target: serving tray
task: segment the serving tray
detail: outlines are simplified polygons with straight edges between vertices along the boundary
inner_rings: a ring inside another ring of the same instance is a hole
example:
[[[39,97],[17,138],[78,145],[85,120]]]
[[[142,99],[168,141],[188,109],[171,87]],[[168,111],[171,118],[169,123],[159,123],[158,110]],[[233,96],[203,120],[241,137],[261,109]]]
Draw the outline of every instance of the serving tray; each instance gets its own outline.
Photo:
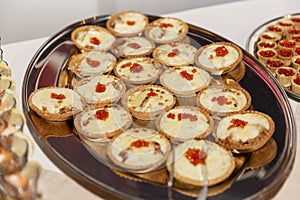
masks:
[[[256,45],[259,40],[259,37],[261,33],[265,31],[267,27],[276,23],[276,21],[281,20],[287,20],[293,17],[300,17],[300,13],[291,13],[293,14],[288,14],[278,17],[272,19],[265,22],[261,22],[263,23],[259,25],[258,26],[249,36],[246,43],[246,50],[252,54],[257,58],[258,58],[256,53],[257,51],[257,47]],[[291,90],[291,87],[284,87],[284,89],[288,96],[289,97],[294,100],[299,102],[300,100],[300,94],[298,94]],[[266,66],[265,65],[261,65],[264,67],[268,70]]]
[[[100,161],[91,149],[74,132],[73,121],[59,122],[51,122],[43,119],[30,110],[28,103],[28,98],[31,92],[40,87],[64,85],[66,87],[72,87],[72,80],[67,77],[66,65],[71,55],[78,51],[70,39],[71,32],[77,27],[88,24],[99,25],[104,27],[110,16],[106,15],[82,20],[64,28],[46,41],[37,51],[31,60],[26,71],[23,83],[22,96],[23,108],[29,130],[37,143],[54,164],[76,181],[94,193],[106,199],[168,199],[169,192],[167,186],[151,182],[142,181],[122,176]],[[259,168],[248,170],[241,170],[227,188],[223,191],[207,198],[211,200],[216,199],[268,199],[275,195],[288,176],[294,162],[296,146],[296,136],[295,123],[286,94],[274,78],[255,57],[243,49],[243,60],[246,70],[244,77],[238,83],[249,92],[252,98],[252,106],[255,110],[263,112],[271,116],[275,120],[276,128],[273,138],[277,148],[276,156],[271,162]],[[188,36],[200,46],[213,42],[224,41],[231,42],[221,36],[199,27],[189,24]],[[187,194],[175,188],[172,192],[172,199],[196,199],[191,195]],[[150,22],[159,16],[148,15]]]

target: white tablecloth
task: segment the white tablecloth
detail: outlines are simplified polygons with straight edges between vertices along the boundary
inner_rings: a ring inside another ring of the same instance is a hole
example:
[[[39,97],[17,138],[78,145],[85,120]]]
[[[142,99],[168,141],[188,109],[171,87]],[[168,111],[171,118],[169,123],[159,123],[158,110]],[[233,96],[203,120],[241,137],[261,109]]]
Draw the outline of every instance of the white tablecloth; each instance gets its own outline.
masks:
[[[180,12],[167,14],[164,16],[170,16],[179,18],[188,23],[205,28],[220,35],[245,48],[247,39],[252,31],[264,22],[286,14],[300,12],[300,0],[263,0],[248,0],[246,1],[240,1],[201,8],[197,8]],[[14,79],[18,87],[15,89],[21,98],[21,87],[26,68],[34,54],[38,49],[48,38],[48,37],[3,45],[2,48],[4,51],[4,58],[9,64],[12,69]],[[299,147],[294,167],[289,177],[275,198],[276,199],[299,199],[298,190],[300,183],[300,166]],[[35,149],[31,159],[38,161],[44,169],[63,174],[45,155],[35,143],[34,149]],[[296,119],[298,130],[300,130],[299,124],[300,122],[300,108],[299,103],[292,100],[290,102]],[[26,126],[24,132],[30,136],[31,136]],[[300,141],[298,138],[297,145],[300,146]],[[9,18],[7,22],[9,23]]]

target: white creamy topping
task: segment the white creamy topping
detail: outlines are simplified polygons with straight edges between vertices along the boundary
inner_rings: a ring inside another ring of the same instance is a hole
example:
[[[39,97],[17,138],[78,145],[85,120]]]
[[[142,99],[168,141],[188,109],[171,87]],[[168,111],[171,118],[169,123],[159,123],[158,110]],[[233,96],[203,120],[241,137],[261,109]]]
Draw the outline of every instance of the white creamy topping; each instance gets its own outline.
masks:
[[[168,44],[157,47],[156,51],[157,51],[155,56],[164,63],[166,63],[170,66],[188,65],[194,62],[194,57],[197,50],[196,48],[188,44],[180,43],[176,43],[178,44],[170,45]]]
[[[153,47],[152,43],[147,39],[143,37],[133,37],[129,38],[123,38],[120,40],[125,42],[118,46],[112,51],[116,51],[118,55],[123,56],[142,55],[149,52]]]
[[[100,30],[91,28],[87,30],[79,32],[76,41],[77,41],[79,45],[84,46],[89,45],[87,46],[92,46],[96,49],[101,50],[108,50],[114,41],[115,39],[115,37],[111,34],[110,33],[103,30]],[[91,38],[97,38],[100,42],[100,44],[98,45],[91,43]]]
[[[198,110],[194,109],[182,108],[175,108],[164,114],[161,119],[159,125],[162,131],[167,134],[173,137],[185,139],[191,139],[200,135],[204,133],[208,130],[209,126],[208,120],[206,116]],[[187,114],[193,117],[194,119],[185,118],[180,120],[178,119],[178,115],[182,114]],[[174,115],[174,119],[169,116],[168,118],[168,116],[170,113]]]
[[[129,96],[128,97],[128,102],[127,106],[132,109],[139,112],[154,112],[159,111],[166,108],[167,106],[171,106],[174,102],[173,103],[173,98],[174,98],[172,94],[166,90],[162,88],[153,86],[152,88],[154,93],[158,95],[152,96],[154,95],[149,95],[150,91],[152,93],[149,88],[147,88],[140,90],[135,91],[134,93]]]
[[[128,12],[118,16],[118,18],[113,21],[114,25],[113,27],[114,31],[118,32],[119,33],[123,33],[127,34],[139,32],[143,30],[147,24],[147,22],[145,16],[139,13],[133,12]]]
[[[164,85],[171,89],[174,92],[186,92],[195,91],[198,89],[205,87],[209,85],[211,81],[211,78],[209,74],[205,71],[197,67],[185,66],[181,67],[178,67],[169,69],[163,72],[161,76],[161,79]],[[191,80],[188,80],[184,75],[185,72],[193,76]]]
[[[99,102],[112,101],[116,99],[120,96],[120,94],[124,89],[122,84],[121,84],[119,79],[111,75],[101,75],[99,76],[95,76],[87,79],[83,79],[77,86],[75,84],[75,90],[85,98],[88,102],[92,101],[93,102]],[[96,90],[98,83],[105,85],[105,91],[97,92]]]
[[[127,111],[123,108],[119,106],[115,107],[112,107],[104,108],[105,111],[108,112],[108,118],[104,120],[98,119],[97,119],[95,115],[97,111],[102,109],[98,109],[86,111],[82,114],[80,122],[80,126],[82,130],[91,134],[105,135],[106,133],[110,133],[117,130],[122,128],[123,127],[131,120],[130,116]]]
[[[79,70],[81,75],[83,76],[87,76],[92,75],[96,73],[98,74],[100,73],[104,73],[111,70],[114,65],[115,62],[116,64],[116,59],[112,54],[95,50],[90,52],[84,57],[79,65]]]
[[[159,74],[160,71],[159,66],[156,65],[151,59],[147,58],[135,58],[131,59],[127,59],[120,61],[116,67],[116,70],[119,76],[124,79],[130,81],[136,82],[141,81],[145,81],[151,79]],[[138,72],[134,70],[134,65],[136,65],[136,64],[140,65],[142,68],[142,70]],[[128,65],[127,67],[123,67],[127,64]],[[128,63],[132,63],[131,64],[130,67]]]
[[[162,159],[168,148],[168,140],[153,130],[149,129],[141,128],[128,129],[125,133],[118,136],[113,142],[111,146],[111,150],[112,154],[118,161],[131,166],[144,166],[155,163]],[[144,147],[137,147],[131,146],[132,142],[142,141],[149,142],[149,147],[142,146]],[[160,148],[155,151],[154,145],[153,147],[153,142],[160,144],[155,146]],[[126,154],[126,158],[124,161],[124,153]]]
[[[63,111],[66,107],[69,112],[71,108],[77,109],[81,109],[83,108],[83,104],[82,102],[79,94],[70,89],[64,88],[46,88],[41,90],[40,90],[33,95],[32,100],[33,105],[35,105],[39,110],[52,114],[59,114],[62,109]],[[51,98],[51,93],[58,95],[63,94],[66,98],[62,99]]]
[[[180,21],[176,19],[170,18],[162,18],[159,20],[155,22],[157,23],[154,23],[154,27],[149,30],[149,34],[150,38],[151,38],[158,41],[164,42],[176,39],[177,38],[186,31],[185,29],[186,27],[183,22]],[[160,28],[161,24],[163,27],[165,23],[166,27],[164,28]]]
[[[245,142],[248,140],[256,138],[261,132],[264,129],[269,130],[270,126],[268,119],[262,115],[254,113],[246,113],[244,114],[237,114],[223,118],[219,123],[217,129],[216,133],[217,137],[224,140],[225,139],[229,137],[234,140],[238,142],[239,141]],[[243,127],[231,127],[234,126],[234,122],[231,121],[236,119],[241,120],[247,124]]]
[[[201,65],[206,68],[211,69],[217,69],[230,66],[231,65],[238,60],[239,56],[239,52],[234,48],[228,45],[224,45],[222,44],[220,45],[208,45],[201,53],[198,57],[198,60]],[[219,47],[223,47],[223,46],[228,50],[228,54],[227,54],[224,56],[217,56],[216,53],[216,49]]]
[[[239,111],[243,109],[247,103],[247,98],[245,94],[239,90],[233,88],[229,90],[224,91],[223,88],[217,88],[211,87],[213,88],[209,88],[203,92],[200,96],[200,103],[206,108],[214,112],[219,112],[223,113],[234,112]],[[228,102],[226,103],[221,103],[223,102]],[[217,100],[220,99],[219,101]]]
[[[175,172],[186,178],[197,181],[204,181],[203,172],[204,168],[202,164],[194,165],[184,155],[188,148],[194,148],[199,149],[207,154],[205,161],[206,168],[207,172],[207,179],[210,180],[216,179],[223,176],[228,173],[228,171],[232,169],[232,155],[228,151],[216,144],[212,142],[202,140],[198,141],[192,140],[194,141],[189,141],[182,144],[175,148],[175,152],[176,158],[174,168]]]

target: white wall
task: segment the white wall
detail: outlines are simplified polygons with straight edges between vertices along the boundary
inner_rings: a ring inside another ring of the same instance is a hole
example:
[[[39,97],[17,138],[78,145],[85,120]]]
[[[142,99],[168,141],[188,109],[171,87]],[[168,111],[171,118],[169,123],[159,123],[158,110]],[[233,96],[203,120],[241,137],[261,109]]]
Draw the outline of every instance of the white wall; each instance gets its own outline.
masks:
[[[158,15],[176,11],[219,3],[229,2],[234,0],[0,0],[0,36],[2,39],[2,44],[52,35],[60,30],[64,27],[77,21],[99,15],[108,14],[126,10],[137,10],[149,14],[154,14]]]

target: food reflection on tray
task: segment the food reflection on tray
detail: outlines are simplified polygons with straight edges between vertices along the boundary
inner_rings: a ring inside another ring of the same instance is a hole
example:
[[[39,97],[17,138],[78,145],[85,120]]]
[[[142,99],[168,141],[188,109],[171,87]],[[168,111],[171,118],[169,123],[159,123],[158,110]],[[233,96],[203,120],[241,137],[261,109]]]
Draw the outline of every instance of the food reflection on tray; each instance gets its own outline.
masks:
[[[279,81],[284,88],[288,92],[289,96],[297,100],[300,100],[300,19],[299,14],[295,14],[291,15],[287,15],[269,21],[258,27],[251,35],[248,41],[247,48],[250,52],[254,54],[271,72]]]
[[[175,18],[159,18],[150,22],[146,15],[133,11],[114,14],[107,22],[105,27],[94,25],[83,25],[74,29],[71,34],[71,40],[77,49],[71,56],[59,77],[57,86],[41,87],[31,93],[28,100],[29,106],[44,120],[32,115],[32,119],[37,125],[41,135],[53,136],[73,134],[79,137],[83,145],[101,162],[108,166],[121,177],[136,181],[142,181],[164,185],[174,176],[173,188],[186,195],[197,196],[201,188],[208,182],[208,196],[216,195],[228,189],[245,170],[257,168],[268,164],[277,155],[277,145],[272,136],[275,130],[275,121],[267,114],[256,110],[252,105],[253,98],[248,91],[239,84],[245,73],[242,50],[231,42],[213,42],[202,46],[187,36],[189,26],[184,22]],[[56,124],[64,125],[63,129]]]

